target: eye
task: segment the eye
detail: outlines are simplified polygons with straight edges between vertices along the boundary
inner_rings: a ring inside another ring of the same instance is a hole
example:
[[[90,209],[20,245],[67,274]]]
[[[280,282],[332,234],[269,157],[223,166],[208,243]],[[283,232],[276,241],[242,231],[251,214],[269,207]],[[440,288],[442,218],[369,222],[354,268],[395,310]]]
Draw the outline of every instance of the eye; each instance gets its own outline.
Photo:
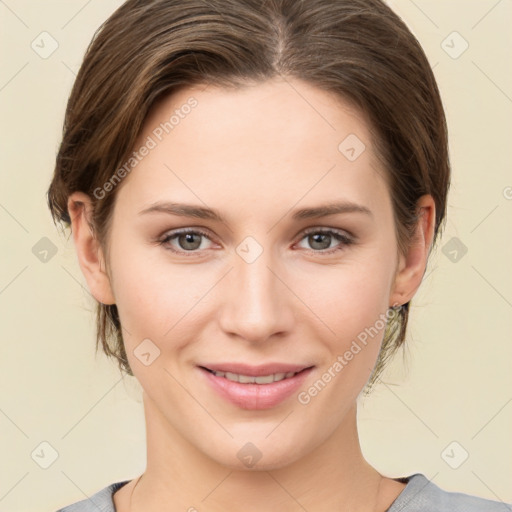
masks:
[[[173,252],[182,254],[185,253],[195,253],[206,248],[203,244],[204,239],[211,240],[205,232],[199,230],[183,229],[169,232],[161,239],[159,243]],[[176,242],[176,245],[175,245],[171,242]]]
[[[301,240],[306,240],[314,252],[322,254],[330,254],[344,249],[355,242],[349,235],[337,230],[316,228],[313,228],[306,231],[304,236]],[[339,241],[338,245],[333,248],[330,243]]]
[[[163,238],[159,240],[159,244],[163,246],[170,251],[187,256],[187,253],[194,255],[203,250],[208,249],[203,245],[204,240],[212,241],[206,232],[196,229],[185,228],[187,229],[176,230],[166,233]],[[306,240],[309,245],[312,252],[323,254],[330,254],[344,249],[348,246],[354,243],[353,238],[344,232],[332,229],[318,228],[311,228],[305,232],[301,240]],[[337,241],[338,245],[332,247],[332,243]]]

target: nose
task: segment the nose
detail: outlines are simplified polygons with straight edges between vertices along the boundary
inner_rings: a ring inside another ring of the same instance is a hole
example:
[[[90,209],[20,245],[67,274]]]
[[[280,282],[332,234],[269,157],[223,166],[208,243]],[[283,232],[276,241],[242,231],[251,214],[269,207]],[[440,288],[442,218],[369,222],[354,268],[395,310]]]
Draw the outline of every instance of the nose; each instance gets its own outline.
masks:
[[[221,328],[227,335],[246,340],[253,343],[263,342],[277,336],[281,337],[292,329],[294,318],[293,309],[294,297],[281,275],[284,271],[273,256],[271,250],[266,249],[253,261],[249,258],[242,257],[237,253],[233,255],[233,268],[223,280],[221,307],[217,317]]]

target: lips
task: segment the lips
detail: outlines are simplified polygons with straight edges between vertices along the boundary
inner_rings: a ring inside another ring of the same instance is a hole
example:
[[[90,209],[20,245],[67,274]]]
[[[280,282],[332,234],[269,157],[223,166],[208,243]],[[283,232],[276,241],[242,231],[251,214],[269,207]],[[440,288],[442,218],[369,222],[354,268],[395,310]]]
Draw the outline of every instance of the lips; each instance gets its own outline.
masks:
[[[199,366],[202,374],[206,377],[207,381],[216,393],[233,404],[241,408],[258,410],[271,408],[279,404],[292,395],[301,385],[313,367],[305,365],[295,365],[276,363],[254,366],[241,363],[222,363]]]

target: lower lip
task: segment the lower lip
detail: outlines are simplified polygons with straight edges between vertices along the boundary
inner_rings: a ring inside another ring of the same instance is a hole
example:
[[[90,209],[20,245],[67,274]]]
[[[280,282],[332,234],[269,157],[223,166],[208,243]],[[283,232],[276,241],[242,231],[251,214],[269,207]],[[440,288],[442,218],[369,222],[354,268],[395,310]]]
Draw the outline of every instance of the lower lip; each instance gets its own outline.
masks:
[[[304,370],[289,378],[286,378],[280,381],[267,384],[258,384],[252,383],[244,384],[232,381],[224,377],[218,377],[209,371],[202,368],[200,369],[214,390],[225,399],[237,406],[243,409],[254,410],[260,410],[269,409],[276,406],[288,398],[298,390],[313,368],[312,367]]]

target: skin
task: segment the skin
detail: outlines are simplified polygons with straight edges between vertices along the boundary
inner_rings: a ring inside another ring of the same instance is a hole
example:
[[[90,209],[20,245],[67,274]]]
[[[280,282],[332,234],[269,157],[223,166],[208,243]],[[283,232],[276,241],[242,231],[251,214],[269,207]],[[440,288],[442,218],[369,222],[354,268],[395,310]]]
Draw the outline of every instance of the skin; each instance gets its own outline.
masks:
[[[365,117],[347,103],[300,80],[274,80],[236,90],[191,86],[161,100],[150,112],[136,147],[192,95],[199,103],[119,184],[106,253],[85,222],[91,211],[90,197],[78,191],[69,197],[73,236],[80,265],[93,296],[100,302],[118,306],[129,363],[142,388],[147,432],[147,470],[113,495],[117,511],[226,511],[386,511],[405,485],[380,474],[366,462],[361,453],[356,424],[357,400],[375,365],[384,333],[384,328],[305,406],[294,395],[269,410],[246,410],[223,399],[209,387],[197,368],[199,363],[233,361],[260,364],[272,361],[315,365],[300,391],[307,390],[350,346],[353,341],[393,305],[409,302],[421,284],[434,231],[435,208],[432,196],[423,196],[417,204],[422,214],[408,253],[398,254],[391,199]],[[226,222],[160,213],[138,214],[159,200],[189,203],[218,210]],[[371,215],[353,212],[293,221],[294,210],[344,200],[370,208]],[[346,246],[333,237],[319,244],[303,233],[308,228],[328,228],[352,234],[355,243]],[[164,235],[177,228],[201,228],[209,238],[196,236],[193,255],[182,236],[159,245]],[[337,147],[350,134],[356,134],[367,148],[352,162]],[[133,353],[142,340],[150,338],[161,354],[146,367]],[[248,235],[264,250],[254,262],[248,264],[235,250]],[[261,452],[261,459],[250,469],[236,455],[250,441]]]

